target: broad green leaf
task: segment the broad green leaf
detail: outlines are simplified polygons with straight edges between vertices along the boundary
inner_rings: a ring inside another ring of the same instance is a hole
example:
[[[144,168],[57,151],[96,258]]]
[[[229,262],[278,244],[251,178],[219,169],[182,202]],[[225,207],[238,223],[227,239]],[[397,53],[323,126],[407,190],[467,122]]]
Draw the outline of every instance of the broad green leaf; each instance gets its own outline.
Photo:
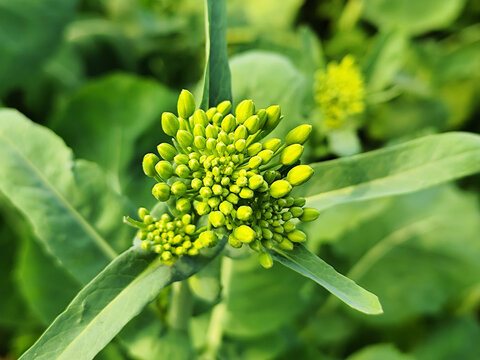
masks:
[[[414,357],[403,353],[398,350],[394,345],[390,344],[375,344],[362,349],[356,352],[352,355],[347,358],[347,360],[414,360]]]
[[[42,1],[32,0],[13,1],[9,0],[0,0],[0,54],[0,93],[24,82],[33,74],[54,51],[61,40],[64,27],[73,16],[77,0],[46,0]]]
[[[386,30],[395,29],[399,29],[412,34],[419,34],[433,30],[437,30],[445,27],[452,23],[460,13],[465,4],[466,0],[424,0],[420,1],[412,0],[369,0],[364,2],[364,17],[379,27]]]
[[[246,338],[258,337],[274,332],[294,319],[302,310],[304,302],[300,291],[305,284],[305,279],[289,269],[279,265],[267,270],[262,268],[259,264],[256,256],[249,256],[248,258],[235,260],[227,258],[223,259],[222,274],[223,295],[225,304],[224,323],[224,332],[231,336]]]
[[[58,133],[73,150],[77,156],[97,163],[111,175],[111,183],[119,190],[124,190],[130,182],[134,183],[136,194],[139,188],[146,188],[149,180],[142,172],[139,154],[150,151],[159,143],[168,139],[162,131],[160,124],[160,118],[163,111],[170,111],[175,108],[176,100],[176,95],[165,87],[153,81],[127,74],[115,74],[90,82],[65,100],[64,105],[54,118],[53,127]],[[133,159],[138,160],[135,164],[135,172],[129,169]],[[131,173],[141,175],[140,179],[135,178]]]
[[[396,326],[420,315],[434,316],[446,312],[445,307],[479,282],[480,276],[480,244],[477,240],[480,236],[480,211],[476,199],[452,186],[447,186],[392,198],[389,205],[374,217],[358,223],[331,243],[330,251],[331,257],[350,270],[345,272],[348,277],[363,284],[374,292],[381,298],[385,314],[380,317],[363,319],[376,326]],[[312,228],[308,235],[314,237],[320,230]],[[361,202],[365,208],[369,207],[371,202]]]
[[[35,235],[50,253],[54,255],[71,274],[82,283],[88,282],[121,250],[127,248],[133,235],[130,229],[121,225],[122,215],[132,213],[132,209],[124,199],[112,190],[103,173],[96,165],[83,161],[75,161],[70,149],[66,147],[62,140],[49,130],[35,124],[16,111],[5,109],[0,111],[0,189],[9,199],[26,217],[31,224]],[[108,243],[105,238],[112,239]]]
[[[31,238],[24,238],[21,244],[20,251],[15,272],[18,286],[25,300],[40,321],[45,325],[47,325],[56,318],[70,301],[74,298],[75,294],[79,291],[80,287],[76,281],[70,277],[51,255],[45,253],[39,244]]]
[[[315,174],[303,191],[302,195],[307,196],[308,205],[323,210],[335,205],[348,202],[401,194],[416,191],[472,174],[480,171],[480,136],[472,134],[459,132],[428,136],[382,149],[350,157],[312,164]]]
[[[316,282],[351,307],[366,314],[381,314],[383,311],[377,296],[367,291],[358,285],[353,281],[335,271],[336,270],[314,254],[309,251],[302,245],[296,245],[292,251],[283,251],[276,249],[274,255],[274,259],[289,268]]]
[[[289,130],[305,121],[303,111],[303,102],[307,92],[306,85],[306,81],[302,73],[297,70],[289,59],[281,55],[264,51],[250,51],[233,57],[231,61],[232,79],[232,85],[234,97],[234,104],[246,99],[252,99],[258,109],[277,104],[281,106],[281,111],[285,118],[272,133],[271,136],[283,138]]]
[[[206,256],[190,257],[184,257],[171,266],[162,265],[158,256],[135,246],[121,254],[113,261],[79,293],[62,314],[57,318],[40,338],[20,359],[26,360],[30,359],[40,360],[45,359],[68,360],[72,359],[81,360],[91,359],[134,317],[139,314],[146,305],[153,301],[163,288],[174,282],[183,280],[200,270],[204,266],[222,249],[225,243],[225,239]]]
[[[205,0],[205,16],[206,38],[206,60],[204,76],[204,80],[202,104],[202,108],[206,110],[208,108],[216,105],[225,100],[232,100],[231,77],[228,59],[226,33],[227,22],[226,13],[226,0]]]

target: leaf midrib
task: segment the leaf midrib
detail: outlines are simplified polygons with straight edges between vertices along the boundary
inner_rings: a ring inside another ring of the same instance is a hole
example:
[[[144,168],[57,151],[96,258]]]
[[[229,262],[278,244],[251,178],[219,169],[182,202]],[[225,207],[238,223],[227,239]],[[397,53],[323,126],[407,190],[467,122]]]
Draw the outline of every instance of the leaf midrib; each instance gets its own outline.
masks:
[[[62,194],[55,189],[55,188],[34,164],[26,157],[23,154],[15,145],[4,133],[0,133],[0,135],[20,157],[24,160],[27,165],[38,177],[55,196],[59,201],[62,204],[68,209],[79,222],[80,224],[92,238],[94,241],[109,259],[113,259],[118,255],[115,251],[86,220],[67,200]]]
[[[447,161],[444,157],[443,159],[439,159],[429,162],[425,165],[421,165],[410,168],[404,171],[378,178],[367,181],[357,183],[357,184],[344,187],[325,192],[319,194],[306,197],[307,202],[310,202],[320,200],[323,198],[331,196],[337,193],[341,193],[348,189],[353,189],[360,186],[367,184],[374,184],[382,182],[389,179],[394,179],[399,176],[413,172],[423,167],[430,167],[442,162]],[[462,157],[471,152],[480,152],[480,149],[473,149],[471,150],[463,151],[453,156],[447,157],[450,162],[458,157]],[[389,196],[387,195],[380,195],[383,196]]]
[[[101,311],[93,318],[89,322],[87,326],[79,333],[75,337],[64,349],[58,356],[57,359],[61,359],[64,353],[66,353],[69,348],[89,329],[95,324],[95,320],[101,317],[103,313],[107,312],[108,309],[112,307],[115,303],[121,299],[123,294],[133,287],[144,278],[154,271],[158,269],[162,265],[158,256],[152,263],[137,276],[120,292],[110,301],[108,302],[107,306],[103,307]],[[69,310],[69,306],[65,311],[65,312]],[[80,292],[79,296],[83,295]]]

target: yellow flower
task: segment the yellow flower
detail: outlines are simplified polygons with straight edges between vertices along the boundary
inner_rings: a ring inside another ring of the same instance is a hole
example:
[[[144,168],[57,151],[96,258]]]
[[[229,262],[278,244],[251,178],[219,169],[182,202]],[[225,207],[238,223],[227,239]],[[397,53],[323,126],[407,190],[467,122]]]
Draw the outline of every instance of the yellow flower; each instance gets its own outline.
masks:
[[[364,112],[365,105],[364,101],[365,93],[363,76],[355,63],[355,59],[350,55],[346,55],[339,64],[336,62],[330,62],[327,66],[326,71],[322,70],[318,70],[315,75],[315,80],[314,89],[316,102],[320,105],[324,116],[324,121],[327,128],[338,128],[343,126],[348,116]]]

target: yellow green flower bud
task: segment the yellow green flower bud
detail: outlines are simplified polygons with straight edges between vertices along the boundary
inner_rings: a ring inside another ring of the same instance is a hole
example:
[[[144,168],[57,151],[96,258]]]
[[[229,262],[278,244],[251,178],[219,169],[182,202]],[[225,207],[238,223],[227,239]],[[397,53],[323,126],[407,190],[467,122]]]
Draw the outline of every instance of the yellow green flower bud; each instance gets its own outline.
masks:
[[[144,173],[149,177],[153,177],[157,176],[157,173],[155,169],[156,164],[161,160],[153,153],[149,153],[145,155],[143,159],[142,166]]]
[[[300,221],[305,222],[313,221],[317,219],[319,216],[319,212],[317,209],[311,208],[304,208],[303,210],[303,214],[299,217]]]
[[[295,230],[296,226],[295,225],[292,221],[288,221],[284,223],[283,226],[284,231],[287,233]]]
[[[161,122],[162,128],[165,134],[169,135],[170,136],[174,137],[179,129],[179,122],[176,116],[173,114],[169,112],[164,112],[162,115]]]
[[[260,126],[260,120],[258,116],[256,115],[251,115],[244,123],[244,124],[250,134],[253,134],[259,130]]]
[[[215,245],[216,245],[218,239],[216,234],[212,231],[205,231],[200,234],[199,239],[201,243],[204,247],[211,247]]]
[[[203,185],[203,184],[202,180],[198,179],[199,178],[194,178],[191,182],[191,187],[195,190],[199,190]]]
[[[235,142],[235,149],[239,152],[243,152],[246,146],[246,141],[244,139],[240,139],[236,141]]]
[[[194,144],[199,150],[205,149],[206,145],[206,139],[202,136],[196,136],[194,140]]]
[[[139,214],[140,219],[144,220],[145,216],[149,215],[149,211],[145,208],[141,207],[138,211],[138,216]]]
[[[255,156],[251,158],[250,159],[248,164],[251,169],[255,169],[259,167],[262,163],[262,158],[259,156]]]
[[[187,187],[183,182],[179,181],[175,181],[171,186],[171,192],[175,195],[181,196],[185,194],[187,190]]]
[[[293,250],[294,244],[289,240],[285,238],[277,245],[282,249],[290,251]]]
[[[254,156],[258,154],[262,149],[262,144],[257,142],[258,143],[254,143],[248,147],[247,152],[249,156]]]
[[[243,124],[249,117],[253,115],[255,111],[255,107],[253,101],[251,100],[244,100],[238,104],[235,110],[235,114],[237,119],[238,124]]]
[[[302,184],[309,180],[312,176],[314,172],[314,171],[310,166],[306,165],[298,165],[291,169],[288,173],[286,178],[289,183],[293,186],[297,186]]]
[[[250,227],[246,225],[242,225],[238,227],[236,227],[233,231],[233,236],[237,239],[245,243],[250,243],[254,240],[256,236],[256,232]]]
[[[196,171],[200,169],[200,164],[198,160],[196,159],[190,159],[188,163],[189,170]]]
[[[177,152],[175,148],[171,145],[167,143],[162,143],[157,146],[157,150],[159,154],[164,160],[168,161],[172,161],[173,159],[177,154]]]
[[[201,216],[204,215],[208,214],[210,211],[210,207],[207,203],[203,202],[199,202],[196,209],[198,214]]]
[[[239,200],[239,198],[236,194],[232,193],[231,193],[227,196],[226,200],[233,204],[237,204]]]
[[[298,144],[302,145],[308,138],[309,137],[312,130],[312,126],[307,124],[303,124],[291,130],[286,136],[286,145],[297,144]]]
[[[266,110],[267,115],[267,119],[264,126],[264,129],[270,131],[268,130],[273,130],[278,124],[281,118],[281,113],[280,106],[278,105],[269,106]]]
[[[274,154],[274,152],[270,150],[262,150],[257,154],[261,159],[262,157],[262,163],[265,164],[269,162],[272,158]]]
[[[171,163],[167,161],[163,160],[161,161],[160,161],[155,165],[155,169],[158,174],[162,179],[167,180],[173,175],[173,167]]]
[[[228,201],[224,201],[219,204],[219,209],[224,215],[228,215],[232,212],[233,208],[233,204]]]
[[[273,260],[271,255],[267,252],[260,252],[258,257],[260,262],[261,266],[267,269],[271,268],[273,265]]]
[[[193,134],[196,138],[196,136],[200,136],[204,137],[205,135],[205,127],[202,125],[198,124],[196,125],[195,125],[193,130]]]
[[[180,212],[189,212],[191,209],[191,201],[185,198],[181,198],[177,200],[176,205],[176,209]]]
[[[275,198],[281,198],[289,194],[292,189],[291,185],[288,181],[284,180],[276,180],[271,184],[270,189],[270,195]]]
[[[293,207],[290,209],[290,213],[291,211],[293,217],[297,218],[301,216],[302,215],[304,210],[302,209],[304,208],[298,207]]]
[[[306,234],[303,232],[299,230],[295,230],[286,234],[289,240],[295,243],[303,242],[306,241]]]
[[[222,102],[217,106],[217,111],[223,115],[224,116],[228,114],[230,112],[232,105],[230,101],[227,100]]]
[[[262,228],[262,234],[263,238],[268,240],[272,239],[273,235],[273,234],[271,230],[267,228]]]
[[[304,198],[298,198],[294,199],[293,205],[296,206],[303,207],[306,203],[306,199]]]
[[[183,89],[185,90],[182,90],[179,96],[177,104],[177,109],[179,116],[185,119],[188,119],[194,113],[195,109],[195,100],[193,94],[189,92],[190,91]]]
[[[152,189],[152,193],[155,198],[159,201],[160,201],[164,202],[168,200],[170,196],[170,187],[168,184],[162,183],[156,183]]]
[[[304,147],[302,145],[298,144],[292,144],[284,149],[281,154],[281,163],[284,165],[291,165],[298,161],[300,158],[303,152]]]
[[[231,246],[235,248],[241,248],[243,244],[240,240],[236,239],[233,235],[230,235],[228,239],[228,241]]]
[[[210,124],[206,127],[205,132],[207,140],[208,139],[216,139],[218,136],[218,131],[215,125]]]
[[[267,170],[263,175],[266,182],[270,184],[276,180],[276,179],[280,177],[279,173],[277,171],[273,170]]]
[[[188,178],[190,175],[190,170],[187,165],[181,164],[176,167],[175,170],[176,175],[177,175],[181,178]]]
[[[262,129],[264,126],[266,122],[267,118],[267,114],[265,109],[259,109],[256,114],[258,116],[259,120],[259,129]]]
[[[247,128],[243,125],[239,125],[236,129],[234,133],[234,140],[245,139],[247,138],[248,134]]]
[[[257,252],[260,252],[262,248],[261,246],[261,242],[258,240],[256,240],[254,241],[250,243],[249,242],[249,247],[253,250]]]
[[[224,225],[225,223],[225,215],[220,211],[214,211],[210,213],[208,217],[209,218],[209,222],[215,227],[220,227]]]
[[[250,189],[255,190],[259,188],[263,184],[264,180],[262,175],[257,174],[252,176],[251,176],[248,181],[249,187]]]
[[[239,197],[245,199],[252,199],[254,197],[254,193],[251,189],[244,187],[246,188],[242,188],[239,194]]]
[[[235,117],[231,114],[227,114],[223,119],[221,125],[222,130],[226,132],[226,133],[230,133],[235,127],[236,123]]]
[[[274,152],[281,146],[281,140],[277,138],[273,138],[268,140],[263,143],[263,149],[270,150]]]
[[[194,113],[193,117],[195,126],[196,125],[200,125],[203,127],[207,126],[209,122],[207,116],[207,114],[201,109],[197,109]]]
[[[252,207],[243,205],[237,209],[236,216],[239,220],[241,220],[245,221],[250,219],[253,213]]]

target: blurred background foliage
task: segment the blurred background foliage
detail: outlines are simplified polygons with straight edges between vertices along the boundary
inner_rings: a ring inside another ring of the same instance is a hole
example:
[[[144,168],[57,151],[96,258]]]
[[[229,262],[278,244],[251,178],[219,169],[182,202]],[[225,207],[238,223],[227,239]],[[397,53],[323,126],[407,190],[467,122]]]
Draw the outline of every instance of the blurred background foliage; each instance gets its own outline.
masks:
[[[223,294],[225,309],[225,335],[220,354],[223,359],[347,359],[351,360],[480,359],[480,238],[479,177],[470,177],[461,182],[409,195],[337,206],[323,213],[309,228],[309,246],[336,268],[379,296],[386,314],[374,318],[351,311],[320,288],[278,265],[266,271],[248,257],[215,262],[189,281],[197,301],[191,327],[196,349],[202,348],[210,312]],[[374,149],[427,134],[453,130],[480,132],[480,2],[473,0],[228,0],[228,40],[234,101],[252,97],[260,108],[278,102],[286,118],[273,136],[281,136],[299,123],[311,123],[318,130],[307,145],[306,160],[314,162]],[[124,206],[152,206],[149,181],[143,176],[140,164],[142,155],[167,138],[159,123],[161,112],[174,110],[176,97],[181,88],[200,89],[204,59],[203,2],[196,0],[0,0],[0,105],[14,108],[60,135],[78,157],[98,163],[108,174],[107,188],[128,196],[132,203]],[[24,218],[0,195],[0,289],[0,359],[15,359],[27,348],[75,295],[81,284],[41,246]],[[343,127],[332,129],[323,127],[322,110],[315,101],[314,74],[326,70],[328,63],[341,61],[347,54],[353,56],[364,80],[365,112],[348,119]],[[146,339],[127,352],[117,340],[98,355],[98,359],[148,359],[148,349],[157,346],[170,359],[183,359],[174,337],[157,336],[151,345]],[[128,247],[131,232],[119,230],[118,250]],[[160,319],[168,300],[168,288],[155,303]],[[119,205],[112,199],[111,203],[97,204],[100,212]]]

